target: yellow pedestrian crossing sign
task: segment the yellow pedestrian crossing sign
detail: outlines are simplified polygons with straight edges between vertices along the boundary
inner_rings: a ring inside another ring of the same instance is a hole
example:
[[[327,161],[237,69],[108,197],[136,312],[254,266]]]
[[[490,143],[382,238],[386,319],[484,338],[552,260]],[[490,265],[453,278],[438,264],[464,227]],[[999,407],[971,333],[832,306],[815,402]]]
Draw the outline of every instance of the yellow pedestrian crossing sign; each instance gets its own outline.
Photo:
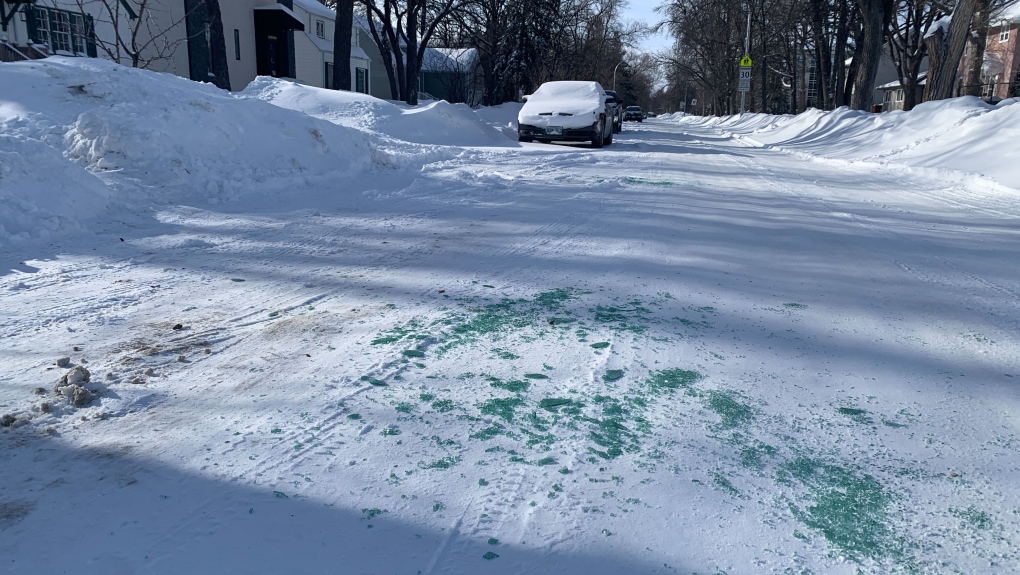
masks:
[[[752,67],[752,61],[749,55],[746,54],[741,58],[740,63],[740,67]]]

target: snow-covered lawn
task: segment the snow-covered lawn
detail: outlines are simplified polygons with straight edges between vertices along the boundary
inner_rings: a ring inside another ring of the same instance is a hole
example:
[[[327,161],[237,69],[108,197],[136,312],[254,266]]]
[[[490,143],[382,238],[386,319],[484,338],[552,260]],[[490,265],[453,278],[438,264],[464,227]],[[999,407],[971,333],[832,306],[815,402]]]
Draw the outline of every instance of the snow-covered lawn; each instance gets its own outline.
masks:
[[[1020,560],[1020,169],[1013,163],[934,164],[934,157],[965,158],[969,139],[898,118],[895,125],[844,112],[794,118],[665,119],[627,125],[608,148],[516,144],[502,133],[516,108],[474,111],[443,103],[412,110],[379,101],[261,79],[242,95],[95,62],[58,60],[0,69],[0,414],[14,416],[0,432],[0,564],[10,573],[747,574],[1015,573]],[[962,130],[1015,117],[1020,106],[955,101],[923,108],[917,116],[957,115]],[[53,388],[74,367],[87,367],[94,399],[79,407]],[[1019,122],[981,134],[1014,155]],[[824,124],[843,122],[827,139]]]

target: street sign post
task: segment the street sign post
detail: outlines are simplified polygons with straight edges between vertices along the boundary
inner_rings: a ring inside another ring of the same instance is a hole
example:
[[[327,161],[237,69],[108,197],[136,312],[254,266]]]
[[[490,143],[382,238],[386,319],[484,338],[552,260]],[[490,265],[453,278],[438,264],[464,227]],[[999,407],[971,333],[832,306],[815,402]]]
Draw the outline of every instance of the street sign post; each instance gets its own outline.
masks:
[[[745,94],[750,91],[750,87],[752,67],[752,61],[749,55],[745,54],[740,61],[739,73],[738,90],[741,94],[741,113],[745,112],[744,111]]]

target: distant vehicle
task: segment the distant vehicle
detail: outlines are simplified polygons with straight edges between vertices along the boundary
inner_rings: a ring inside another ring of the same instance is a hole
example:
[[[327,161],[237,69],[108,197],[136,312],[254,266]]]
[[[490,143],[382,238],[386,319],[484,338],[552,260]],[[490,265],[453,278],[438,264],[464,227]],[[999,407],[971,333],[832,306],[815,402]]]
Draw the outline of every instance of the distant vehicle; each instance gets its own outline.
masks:
[[[616,91],[612,90],[606,90],[606,94],[611,98],[611,103],[613,107],[613,116],[614,120],[613,125],[613,133],[619,133],[622,131],[623,119],[623,103],[620,99]]]
[[[534,93],[528,96],[518,116],[518,140],[522,142],[589,141],[593,147],[599,148],[612,143],[613,133],[612,109],[607,94],[599,83],[588,81],[556,81],[543,83]]]
[[[624,121],[635,121],[642,122],[645,117],[645,114],[639,106],[628,106],[624,114]]]
[[[648,118],[653,118],[657,117],[657,114],[653,112],[645,112],[645,117]]]

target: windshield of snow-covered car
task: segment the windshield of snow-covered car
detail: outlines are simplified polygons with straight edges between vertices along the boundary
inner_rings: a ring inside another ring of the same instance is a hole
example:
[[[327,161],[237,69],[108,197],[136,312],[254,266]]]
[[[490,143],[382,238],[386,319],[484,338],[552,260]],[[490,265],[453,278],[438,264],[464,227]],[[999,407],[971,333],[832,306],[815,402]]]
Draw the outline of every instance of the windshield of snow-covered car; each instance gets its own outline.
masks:
[[[572,81],[563,81],[559,82],[548,82],[543,84],[528,98],[529,102],[556,100],[571,100],[576,101],[589,100],[594,103],[599,102],[604,93],[596,82]]]

